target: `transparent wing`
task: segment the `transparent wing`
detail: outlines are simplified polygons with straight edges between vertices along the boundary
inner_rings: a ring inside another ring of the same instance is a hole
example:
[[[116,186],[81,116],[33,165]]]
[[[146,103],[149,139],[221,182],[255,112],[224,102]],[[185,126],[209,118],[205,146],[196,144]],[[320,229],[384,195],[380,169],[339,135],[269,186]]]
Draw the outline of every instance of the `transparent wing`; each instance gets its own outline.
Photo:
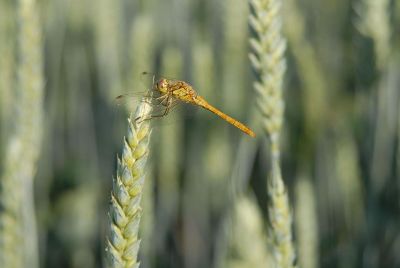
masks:
[[[126,92],[118,96],[116,96],[114,102],[117,107],[130,111],[134,110],[137,105],[142,101],[146,101],[152,105],[154,110],[163,110],[162,104],[159,99],[160,95],[158,91],[155,88],[155,79],[159,79],[155,75],[149,72],[142,72],[134,77],[133,81],[135,81],[133,87],[134,85],[135,90]]]
[[[139,78],[140,82],[144,87],[147,90],[154,90],[155,88],[155,86],[156,82],[162,77],[160,77],[155,74],[150,72],[145,71],[141,73],[140,72]]]
[[[158,95],[154,94],[154,92],[150,91],[144,92],[136,92],[138,93],[131,92],[120,95],[115,98],[114,102],[116,107],[119,109],[125,110],[129,112],[134,111],[141,102],[145,102],[151,105],[154,114],[160,114],[165,112],[166,107],[160,100]]]

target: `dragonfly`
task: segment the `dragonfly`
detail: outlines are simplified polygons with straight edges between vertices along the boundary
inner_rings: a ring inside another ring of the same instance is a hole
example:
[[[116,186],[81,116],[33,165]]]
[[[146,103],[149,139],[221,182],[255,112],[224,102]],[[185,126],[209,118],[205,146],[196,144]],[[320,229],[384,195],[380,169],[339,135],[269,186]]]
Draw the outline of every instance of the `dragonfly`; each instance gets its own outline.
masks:
[[[184,81],[161,77],[157,79],[154,74],[152,77],[152,85],[149,96],[159,105],[163,108],[159,114],[153,114],[148,117],[150,118],[142,118],[137,120],[146,120],[154,118],[166,116],[174,107],[182,102],[198,106],[213,113],[251,137],[256,137],[255,133],[248,127],[239,121],[227,115],[207,102],[204,98],[200,96],[190,84]],[[142,75],[148,75],[151,73],[143,72]],[[121,95],[116,98],[119,99],[125,96]]]

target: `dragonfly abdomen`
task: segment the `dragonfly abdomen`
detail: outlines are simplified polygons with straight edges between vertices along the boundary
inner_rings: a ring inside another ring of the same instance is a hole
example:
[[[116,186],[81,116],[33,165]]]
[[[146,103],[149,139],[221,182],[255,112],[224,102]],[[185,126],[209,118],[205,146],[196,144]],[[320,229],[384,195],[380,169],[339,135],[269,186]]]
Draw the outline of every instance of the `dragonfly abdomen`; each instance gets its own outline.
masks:
[[[226,121],[239,129],[248,135],[252,137],[256,136],[254,132],[249,128],[237,120],[227,115],[218,109],[209,104],[209,103],[200,96],[193,97],[193,101],[198,105],[205,109],[206,109],[215,114]]]

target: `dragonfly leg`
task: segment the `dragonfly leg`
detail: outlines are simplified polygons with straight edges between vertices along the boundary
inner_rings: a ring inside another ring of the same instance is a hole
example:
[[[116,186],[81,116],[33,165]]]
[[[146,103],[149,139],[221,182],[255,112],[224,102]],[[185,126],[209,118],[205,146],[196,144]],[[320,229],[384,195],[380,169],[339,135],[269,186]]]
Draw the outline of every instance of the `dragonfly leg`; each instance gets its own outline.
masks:
[[[169,111],[170,111],[180,103],[180,101],[175,99],[176,100],[171,100],[168,106],[169,106]]]
[[[160,104],[166,106],[163,102],[167,99],[168,99],[169,96],[167,95],[158,96],[154,96],[154,92],[150,91],[148,91],[142,101],[149,104],[154,105],[153,101],[157,101],[157,104],[155,105],[159,105]]]
[[[163,95],[155,99],[162,105],[167,106],[168,106],[168,104],[170,101],[171,97],[168,95]]]
[[[158,100],[159,98],[159,97],[154,95],[154,91],[152,90],[148,90],[144,96],[145,98],[144,97],[143,101],[150,104],[153,104],[151,100]]]
[[[162,99],[160,103],[161,104],[165,106],[165,107],[164,111],[160,114],[156,115],[151,115],[147,117],[140,117],[135,118],[135,122],[138,123],[140,123],[146,120],[150,120],[150,119],[163,117],[167,115],[178,103],[179,105],[179,100],[174,99],[170,96],[169,95],[165,95],[158,98],[159,99],[163,98]],[[165,102],[167,103],[162,103]]]
[[[145,97],[142,101],[148,104],[152,104],[151,101],[146,98]]]
[[[167,115],[169,111],[169,107],[166,107],[163,113],[158,115],[151,115],[150,118],[147,119],[149,119],[163,117]]]
[[[142,116],[139,116],[135,118],[135,123],[138,124],[143,122],[147,120],[149,120],[153,117],[151,116],[146,117]]]
[[[135,118],[135,122],[138,123],[140,123],[146,120],[149,120],[153,118],[163,117],[163,116],[167,115],[171,107],[172,102],[173,102],[172,98],[168,95],[164,95],[158,98],[157,99],[157,100],[161,99],[160,105],[161,104],[165,106],[165,108],[162,114],[156,115],[151,115],[147,117],[143,117],[139,116],[140,117]],[[166,102],[165,104],[162,102]]]
[[[136,118],[135,117],[135,122],[137,123],[141,123],[141,122],[155,118],[163,117],[167,115],[169,111],[169,107],[167,106],[163,112],[162,114],[155,115],[151,115],[147,117],[140,117],[140,116]]]
[[[172,106],[171,106],[174,101],[173,100],[169,95],[165,95],[165,97],[163,96],[161,97],[164,97],[161,103],[163,105],[167,108],[164,109],[164,112],[158,115],[151,115],[151,118],[148,119],[160,117],[162,117],[166,116],[170,110]],[[167,103],[162,103],[165,101]]]

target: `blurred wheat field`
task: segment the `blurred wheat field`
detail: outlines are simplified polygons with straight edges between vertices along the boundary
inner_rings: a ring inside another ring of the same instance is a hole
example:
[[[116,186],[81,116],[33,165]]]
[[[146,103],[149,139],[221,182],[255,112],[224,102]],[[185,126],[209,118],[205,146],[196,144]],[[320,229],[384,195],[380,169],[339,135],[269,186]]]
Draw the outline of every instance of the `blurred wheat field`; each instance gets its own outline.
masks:
[[[0,267],[283,267],[400,267],[400,102],[400,2],[392,0],[348,0],[328,1],[306,0],[228,0],[120,1],[0,0]],[[210,103],[252,128],[258,134],[254,140],[209,112],[186,105],[173,112],[172,124],[163,118],[137,123],[134,114],[147,109],[145,101],[139,105],[127,99],[127,109],[116,104],[117,95],[143,92],[148,89],[139,76],[143,70],[188,82]]]

